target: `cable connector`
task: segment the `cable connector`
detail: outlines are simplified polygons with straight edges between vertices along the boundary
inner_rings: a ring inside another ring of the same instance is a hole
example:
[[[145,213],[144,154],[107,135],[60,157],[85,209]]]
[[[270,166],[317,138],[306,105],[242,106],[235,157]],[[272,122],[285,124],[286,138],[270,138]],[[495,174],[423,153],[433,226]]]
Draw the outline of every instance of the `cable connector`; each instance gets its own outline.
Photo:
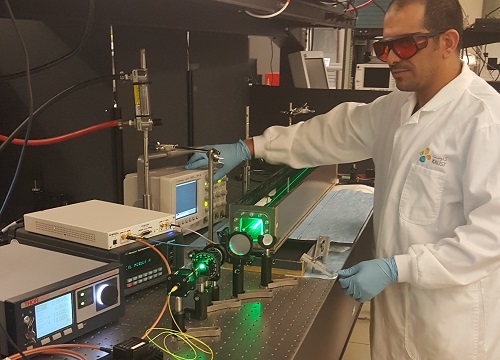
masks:
[[[113,359],[118,360],[140,360],[155,359],[162,360],[162,353],[158,349],[151,345],[146,341],[137,337],[133,337],[114,346],[113,347]]]
[[[17,219],[19,220],[14,221],[6,226],[2,229],[0,230],[0,234],[6,233],[10,227],[15,225],[18,224],[22,223],[24,220],[24,218]]]

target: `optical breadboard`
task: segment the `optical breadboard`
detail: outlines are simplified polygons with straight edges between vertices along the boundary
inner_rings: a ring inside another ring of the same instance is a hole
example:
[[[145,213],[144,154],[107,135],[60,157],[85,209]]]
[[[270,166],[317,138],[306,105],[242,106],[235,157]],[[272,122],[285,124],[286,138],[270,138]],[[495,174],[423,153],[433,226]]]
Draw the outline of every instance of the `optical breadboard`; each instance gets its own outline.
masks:
[[[121,269],[119,263],[107,263],[25,245],[13,241],[9,244],[0,247],[0,322],[21,351],[42,346],[66,342],[113,321],[124,314],[123,294],[119,286],[121,279]],[[18,351],[9,345],[4,334],[0,332],[0,350],[2,354],[7,355]]]
[[[175,215],[97,200],[88,201],[27,214],[24,215],[25,229],[28,231],[105,249],[110,249],[134,242],[134,240],[127,239],[127,235],[135,235],[148,234],[144,237],[150,237],[171,231],[171,226],[175,221]]]

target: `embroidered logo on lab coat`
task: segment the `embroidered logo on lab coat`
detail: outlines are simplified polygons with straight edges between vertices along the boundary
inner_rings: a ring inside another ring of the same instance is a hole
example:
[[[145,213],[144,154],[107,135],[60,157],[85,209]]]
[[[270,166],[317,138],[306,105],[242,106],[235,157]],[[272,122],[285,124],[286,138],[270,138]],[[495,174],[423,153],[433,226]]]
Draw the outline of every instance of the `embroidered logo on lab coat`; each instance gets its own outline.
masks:
[[[419,153],[420,157],[419,160],[422,164],[423,163],[427,160],[431,160],[432,158],[431,154],[430,153],[430,148],[427,147]]]
[[[444,167],[446,166],[447,160],[447,156],[440,156],[431,154],[430,148],[428,147],[427,147],[419,153],[420,157],[419,158],[419,162],[424,163],[427,161],[431,161],[432,164],[437,166]]]

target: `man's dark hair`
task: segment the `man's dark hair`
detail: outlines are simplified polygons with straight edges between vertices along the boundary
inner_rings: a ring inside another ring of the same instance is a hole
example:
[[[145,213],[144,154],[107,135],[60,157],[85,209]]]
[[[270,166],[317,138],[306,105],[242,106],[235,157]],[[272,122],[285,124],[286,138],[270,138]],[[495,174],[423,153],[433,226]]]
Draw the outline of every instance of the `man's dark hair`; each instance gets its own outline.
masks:
[[[462,40],[463,32],[463,16],[462,9],[458,0],[394,0],[390,3],[389,7],[401,8],[411,4],[421,4],[425,6],[424,19],[424,27],[430,31],[430,32],[443,30],[454,29],[460,34],[460,40]]]

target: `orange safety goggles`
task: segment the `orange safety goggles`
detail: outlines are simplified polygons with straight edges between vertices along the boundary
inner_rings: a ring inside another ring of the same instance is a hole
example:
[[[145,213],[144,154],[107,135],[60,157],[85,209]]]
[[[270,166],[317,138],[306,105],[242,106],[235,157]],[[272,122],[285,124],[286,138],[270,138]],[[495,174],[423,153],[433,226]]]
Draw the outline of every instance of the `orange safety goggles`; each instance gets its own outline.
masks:
[[[383,39],[373,43],[374,51],[378,59],[386,63],[390,51],[392,50],[399,58],[404,60],[409,59],[421,50],[427,47],[428,43],[428,39],[440,35],[446,31],[438,31],[440,32],[418,33],[406,34],[390,38]]]

